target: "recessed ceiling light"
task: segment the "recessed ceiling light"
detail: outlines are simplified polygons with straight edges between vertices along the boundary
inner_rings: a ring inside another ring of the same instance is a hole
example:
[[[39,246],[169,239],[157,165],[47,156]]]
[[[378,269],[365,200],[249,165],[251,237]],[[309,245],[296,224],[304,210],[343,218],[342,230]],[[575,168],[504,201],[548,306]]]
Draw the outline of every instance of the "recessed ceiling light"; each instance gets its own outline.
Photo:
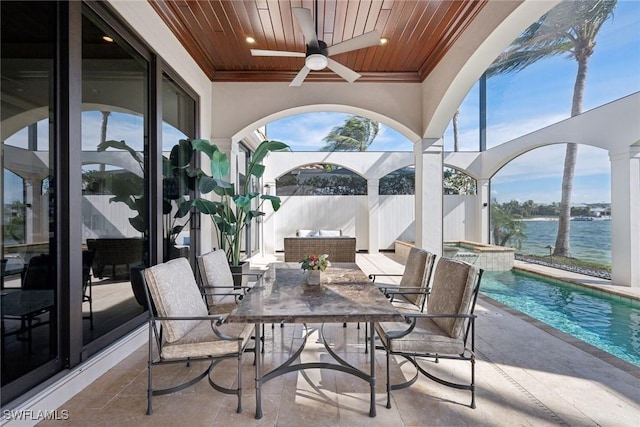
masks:
[[[250,44],[251,44],[255,43],[255,39],[252,37],[248,36],[247,38],[246,36],[246,42]]]
[[[380,38],[380,45],[384,45],[388,43],[389,39],[388,41],[388,38]]]
[[[102,37],[103,40],[107,42],[111,42],[110,43],[114,41],[113,38],[110,37],[105,35],[105,36]]]

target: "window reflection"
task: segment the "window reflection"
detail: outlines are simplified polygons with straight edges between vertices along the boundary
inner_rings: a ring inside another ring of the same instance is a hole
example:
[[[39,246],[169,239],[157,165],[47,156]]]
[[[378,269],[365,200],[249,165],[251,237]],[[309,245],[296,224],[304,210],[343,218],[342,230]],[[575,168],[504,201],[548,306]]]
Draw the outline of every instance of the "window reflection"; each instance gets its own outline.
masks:
[[[195,101],[167,75],[163,75],[162,87],[163,97],[163,119],[162,130],[163,152],[163,224],[164,248],[163,259],[167,260],[179,257],[188,257],[191,244],[190,227],[190,213],[181,207],[187,203],[195,189],[195,179],[188,176],[188,169],[192,160],[193,152],[189,140],[195,138],[195,116],[196,108]]]
[[[142,313],[147,306],[140,287],[139,272],[146,263],[148,227],[146,211],[148,198],[145,192],[145,143],[148,96],[147,91],[147,62],[140,57],[123,41],[113,36],[114,42],[107,42],[101,37],[110,30],[99,26],[85,16],[83,20],[82,164],[83,288],[83,318],[83,340],[85,344],[111,331]]]
[[[55,173],[53,158],[54,146],[50,124],[54,118],[51,107],[51,99],[54,63],[55,5],[49,2],[33,3],[26,6],[24,2],[1,2],[1,9],[2,94],[1,115],[2,148],[0,152],[2,200],[0,204],[3,231],[1,249],[2,269],[0,279],[2,305],[1,345],[3,401],[7,385],[58,357],[58,340],[56,294],[59,288],[56,282],[55,226],[55,199],[53,177]],[[30,49],[24,47],[19,36],[26,31],[19,17],[28,15],[32,21],[29,30]],[[38,8],[38,13],[28,13],[27,8]]]

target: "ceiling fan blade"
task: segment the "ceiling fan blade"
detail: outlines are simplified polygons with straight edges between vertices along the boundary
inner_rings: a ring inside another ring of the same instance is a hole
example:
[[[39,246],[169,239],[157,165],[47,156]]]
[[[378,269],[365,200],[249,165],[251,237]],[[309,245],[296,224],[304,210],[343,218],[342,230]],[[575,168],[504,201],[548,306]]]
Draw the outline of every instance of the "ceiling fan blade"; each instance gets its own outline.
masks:
[[[328,55],[334,55],[364,48],[378,45],[380,42],[380,37],[378,31],[374,29],[374,31],[369,32],[334,45],[327,48]]]
[[[277,51],[273,50],[269,50],[251,49],[251,54],[254,56],[266,56],[289,57],[304,57],[306,56],[304,52]]]
[[[290,87],[296,87],[301,86],[304,80],[311,70],[305,65],[299,72],[291,82],[289,86]]]
[[[302,8],[297,8],[293,7],[292,10],[298,24],[303,33],[305,40],[305,44],[312,46],[317,49],[319,47],[317,35],[315,31],[314,20],[313,22],[312,14],[310,9]]]
[[[358,79],[361,75],[345,66],[330,58],[328,58],[328,67],[337,74],[339,75],[350,83],[351,83]]]

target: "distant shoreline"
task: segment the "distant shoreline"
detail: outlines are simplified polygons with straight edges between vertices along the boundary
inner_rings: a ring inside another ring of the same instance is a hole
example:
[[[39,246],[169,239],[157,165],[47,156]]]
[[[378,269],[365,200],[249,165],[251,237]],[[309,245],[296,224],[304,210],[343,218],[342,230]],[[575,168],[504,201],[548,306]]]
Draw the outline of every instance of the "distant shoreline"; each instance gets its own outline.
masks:
[[[522,221],[558,221],[558,217],[536,217],[534,218],[523,218]],[[612,217],[592,217],[594,221],[610,221]],[[574,218],[576,217],[572,217],[572,219]]]

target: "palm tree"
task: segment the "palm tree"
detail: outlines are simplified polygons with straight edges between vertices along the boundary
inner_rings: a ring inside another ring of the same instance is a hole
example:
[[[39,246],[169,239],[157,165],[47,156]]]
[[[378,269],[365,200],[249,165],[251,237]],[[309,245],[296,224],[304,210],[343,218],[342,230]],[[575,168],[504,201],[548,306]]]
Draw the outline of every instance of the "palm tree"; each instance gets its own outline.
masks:
[[[499,205],[497,200],[493,199],[491,205],[491,221],[493,240],[493,244],[501,246],[505,246],[508,244],[520,250],[522,242],[526,239],[525,229],[526,231],[526,225],[522,220],[522,216],[512,212],[513,203],[510,202]]]
[[[564,55],[577,61],[578,65],[574,88],[571,112],[571,118],[582,113],[583,96],[589,60],[593,53],[596,44],[595,39],[604,22],[613,16],[613,11],[617,4],[617,0],[595,0],[569,1],[565,0],[542,17],[521,34],[501,56],[487,70],[487,76],[519,71],[544,58],[557,55]],[[567,143],[564,166],[557,238],[553,255],[570,257],[570,214],[571,196],[578,146],[574,143]]]
[[[454,114],[452,120],[453,131],[454,147],[454,152],[458,152],[459,150],[459,129],[458,122],[460,110],[459,107]]]
[[[323,140],[326,144],[319,151],[366,151],[369,145],[373,142],[379,131],[379,123],[376,121],[359,116],[348,116],[342,125],[334,127]]]

